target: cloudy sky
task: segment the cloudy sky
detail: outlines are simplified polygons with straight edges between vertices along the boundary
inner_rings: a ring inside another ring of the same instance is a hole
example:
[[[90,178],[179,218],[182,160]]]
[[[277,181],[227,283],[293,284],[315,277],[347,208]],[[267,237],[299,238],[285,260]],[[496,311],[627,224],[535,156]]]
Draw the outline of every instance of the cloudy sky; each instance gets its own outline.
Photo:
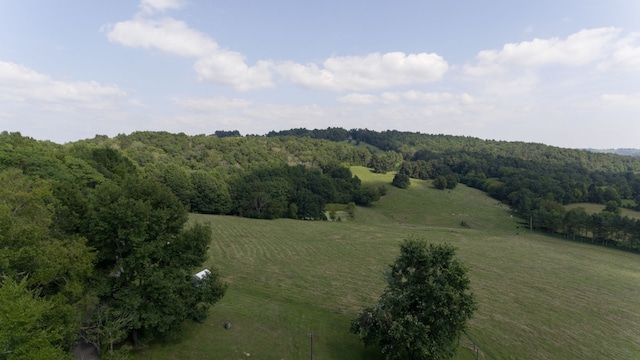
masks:
[[[98,1],[66,0],[0,0],[0,130],[18,131],[27,136],[63,143],[105,134],[111,136],[143,129],[208,135],[218,130],[238,130],[243,134],[264,134],[275,129],[340,127],[460,135],[499,140],[535,142],[570,148],[640,148],[640,0],[547,0],[525,1],[501,0],[322,0],[120,0]]]

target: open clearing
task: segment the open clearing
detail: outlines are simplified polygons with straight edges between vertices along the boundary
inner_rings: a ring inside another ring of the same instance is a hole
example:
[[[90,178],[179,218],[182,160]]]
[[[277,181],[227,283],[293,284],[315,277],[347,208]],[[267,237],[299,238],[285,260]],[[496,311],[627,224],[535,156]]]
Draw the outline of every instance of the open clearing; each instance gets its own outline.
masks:
[[[568,210],[580,207],[584,208],[588,214],[600,213],[606,206],[601,204],[583,203],[577,203],[575,204],[571,204],[564,206]],[[635,219],[640,219],[640,212],[625,208],[620,208],[620,215]]]
[[[399,241],[411,235],[421,236],[433,242],[449,242],[458,248],[458,254],[470,267],[470,276],[479,307],[469,326],[468,337],[477,344],[486,359],[640,359],[640,255],[525,232],[507,207],[476,190],[461,185],[450,192],[435,190],[429,181],[413,180],[407,191],[388,186],[388,194],[370,208],[358,208],[355,220],[344,222],[309,222],[284,219],[269,221],[220,216],[192,215],[193,220],[210,224],[214,234],[206,267],[216,267],[229,284],[227,295],[213,307],[206,323],[187,326],[181,337],[167,343],[154,345],[134,355],[142,359],[309,359],[310,332],[313,336],[313,355],[315,359],[380,359],[375,349],[365,349],[356,337],[348,333],[349,321],[360,307],[374,303],[384,287],[381,271],[397,257]],[[354,172],[365,182],[391,183],[392,175],[376,175],[363,168],[354,168]],[[223,325],[228,319],[233,326],[226,331]],[[470,228],[459,226],[464,220]]]

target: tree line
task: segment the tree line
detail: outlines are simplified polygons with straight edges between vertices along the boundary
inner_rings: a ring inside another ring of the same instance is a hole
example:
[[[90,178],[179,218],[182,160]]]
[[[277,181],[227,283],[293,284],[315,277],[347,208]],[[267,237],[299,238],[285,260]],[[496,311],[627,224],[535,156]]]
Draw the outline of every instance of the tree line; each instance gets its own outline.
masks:
[[[389,130],[380,132],[364,129],[351,129],[330,128],[323,130],[295,129],[270,133],[269,137],[288,135],[372,145],[381,150],[373,154],[368,165],[378,172],[398,171],[393,183],[400,188],[408,186],[408,178],[433,180],[434,186],[439,189],[452,188],[459,182],[486,192],[496,199],[511,206],[517,215],[523,219],[523,226],[566,235],[572,237],[590,238],[593,242],[617,246],[636,251],[640,250],[640,227],[635,219],[622,217],[616,208],[624,207],[640,210],[640,159],[629,156],[573,149],[567,149],[532,143],[485,140],[465,136],[433,135]],[[575,211],[566,212],[563,205],[586,202],[607,205],[603,213],[576,217]],[[580,219],[579,227],[585,231],[574,233],[576,219]]]
[[[213,267],[205,278],[195,279],[193,275],[202,269],[211,237],[210,228],[205,224],[187,224],[187,213],[225,214],[267,219],[284,217],[313,220],[324,219],[325,205],[331,203],[369,205],[382,195],[384,188],[364,186],[345,164],[366,161],[369,152],[325,141],[296,141],[292,138],[265,141],[264,137],[239,138],[235,132],[193,137],[163,133],[137,133],[110,138],[103,136],[64,145],[24,137],[17,133],[2,132],[0,136],[0,271],[0,309],[8,321],[0,327],[0,351],[9,358],[64,359],[80,334],[85,341],[96,344],[105,359],[127,349],[118,346],[127,340],[135,345],[167,337],[179,331],[185,320],[204,321],[210,307],[224,295],[226,287]]]
[[[562,234],[571,238],[588,238],[595,243],[640,249],[640,223],[620,215],[620,207],[637,207],[640,203],[640,159],[552,147],[539,144],[505,142],[453,136],[359,129],[330,128],[323,130],[296,129],[259,136],[241,136],[235,131],[223,131],[208,135],[171,134],[163,132],[140,132],[112,137],[102,136],[63,145],[31,139],[16,133],[0,132],[0,182],[0,310],[16,321],[0,327],[0,350],[26,358],[63,359],[79,333],[108,353],[124,340],[147,341],[177,332],[184,320],[203,320],[208,308],[224,295],[225,286],[213,268],[210,276],[195,284],[193,274],[201,269],[211,236],[206,224],[187,224],[187,212],[236,215],[257,218],[323,219],[326,203],[369,205],[384,195],[385,188],[366,186],[348,170],[351,165],[367,166],[380,173],[397,172],[396,186],[407,187],[410,178],[431,179],[437,188],[454,188],[459,182],[480,189],[512,207],[525,226]],[[579,208],[566,211],[564,205],[577,202],[604,203],[605,211],[591,215]]]
[[[188,210],[167,187],[150,177],[119,152],[106,148],[95,148],[83,154],[75,153],[67,147],[6,133],[0,134],[0,232],[0,312],[2,319],[0,330],[0,352],[5,359],[70,359],[69,350],[80,336],[100,349],[102,358],[111,358],[128,348],[118,346],[127,340],[136,345],[176,334],[186,320],[203,321],[210,307],[224,295],[226,287],[213,267],[207,276],[197,279],[193,275],[203,266],[211,239],[211,228],[205,224],[187,224]]]

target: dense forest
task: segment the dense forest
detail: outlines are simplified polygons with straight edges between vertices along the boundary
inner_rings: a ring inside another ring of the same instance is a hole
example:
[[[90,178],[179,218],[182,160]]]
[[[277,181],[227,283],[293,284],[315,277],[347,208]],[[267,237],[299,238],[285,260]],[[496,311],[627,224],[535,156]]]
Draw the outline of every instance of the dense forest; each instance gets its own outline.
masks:
[[[585,150],[567,149],[532,143],[498,141],[456,136],[426,134],[391,131],[378,132],[364,129],[348,130],[332,128],[324,130],[295,129],[279,132],[271,132],[268,136],[292,136],[370,144],[381,151],[372,154],[369,166],[378,172],[396,171],[410,178],[433,179],[435,188],[452,188],[458,182],[483,190],[496,199],[511,206],[515,213],[524,220],[525,227],[563,234],[572,238],[584,238],[599,244],[616,246],[637,251],[640,247],[640,221],[620,215],[620,207],[627,207],[640,211],[640,158],[607,153],[596,153]],[[580,207],[566,211],[563,205],[586,202],[606,205],[602,213],[590,214]]]
[[[430,179],[435,188],[453,190],[460,183],[485,191],[498,201],[508,204],[526,227],[581,240],[636,251],[640,250],[640,221],[621,216],[621,207],[640,209],[640,158],[547,146],[542,144],[485,140],[469,137],[358,129],[331,128],[320,130],[295,129],[258,136],[242,136],[236,131],[218,131],[211,135],[172,134],[164,132],[140,132],[112,137],[102,136],[61,145],[6,132],[0,133],[0,281],[0,311],[18,316],[19,322],[0,328],[0,344],[29,358],[63,359],[79,334],[106,352],[122,340],[147,341],[171,335],[186,320],[203,320],[208,308],[224,295],[226,285],[219,280],[214,268],[211,275],[193,287],[193,275],[204,261],[210,234],[205,226],[187,223],[187,213],[223,214],[265,219],[288,218],[304,220],[326,220],[327,204],[341,204],[352,210],[357,206],[371,206],[386,192],[385,188],[366,185],[350,172],[349,166],[366,166],[379,173],[395,172],[393,186],[407,187],[412,179]],[[584,202],[604,204],[604,211],[590,215],[581,207],[566,211],[564,205]],[[169,293],[180,293],[180,301]]]

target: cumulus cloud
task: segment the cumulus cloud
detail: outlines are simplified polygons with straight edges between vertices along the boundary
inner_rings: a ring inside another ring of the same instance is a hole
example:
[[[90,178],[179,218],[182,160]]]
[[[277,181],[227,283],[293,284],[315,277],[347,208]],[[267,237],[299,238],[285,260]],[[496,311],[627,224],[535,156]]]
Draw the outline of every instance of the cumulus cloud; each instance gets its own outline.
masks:
[[[254,89],[273,87],[273,84],[271,71],[272,63],[268,61],[258,61],[255,65],[250,67],[245,63],[243,54],[231,51],[220,51],[198,60],[194,65],[194,69],[201,80],[206,80],[234,87],[236,90],[243,91]]]
[[[620,35],[620,29],[610,27],[606,28],[586,29],[570,35],[565,39],[556,38],[538,39],[516,43],[505,44],[501,50],[483,50],[476,57],[476,65],[466,65],[464,69],[465,73],[475,76],[481,76],[503,72],[511,68],[530,67],[537,67],[549,65],[579,66],[594,62],[605,57],[613,42]]]
[[[452,94],[447,92],[438,93],[430,92],[424,92],[413,90],[402,92],[384,92],[379,95],[362,94],[358,93],[352,93],[338,98],[338,102],[355,105],[384,104],[393,104],[401,102],[409,102],[429,104],[445,102],[454,100],[457,97]]]
[[[619,107],[629,107],[640,108],[640,93],[625,94],[617,93],[611,93],[609,94],[602,94],[600,97],[600,103],[604,105]]]
[[[104,28],[107,37],[110,42],[117,43],[126,47],[150,49],[154,49],[180,56],[191,57],[203,57],[216,52],[219,50],[218,44],[206,35],[192,29],[185,23],[171,18],[166,18],[158,20],[150,19],[139,18],[132,20],[119,22],[113,25],[109,25]]]
[[[352,93],[338,98],[338,102],[355,105],[368,105],[380,102],[380,97],[375,95],[367,94],[356,93]]]
[[[448,68],[448,64],[440,55],[428,53],[406,54],[401,52],[375,53],[362,56],[345,56],[328,58],[320,65],[314,63],[305,65],[290,61],[281,62],[277,66],[273,61],[261,60],[252,65],[247,64],[245,56],[239,52],[221,48],[215,40],[203,33],[189,27],[185,22],[168,17],[156,18],[155,13],[184,6],[184,0],[142,0],[140,4],[141,12],[129,20],[106,25],[103,29],[109,41],[127,47],[157,50],[179,56],[195,58],[193,68],[200,80],[231,86],[238,91],[274,87],[273,75],[274,71],[280,74],[281,79],[310,89],[336,91],[359,91],[414,84],[422,84],[440,80]]]
[[[611,56],[600,64],[597,69],[605,71],[631,71],[635,72],[640,71],[640,33],[632,33],[627,36],[622,38],[614,44]]]
[[[338,98],[338,102],[354,106],[348,107],[354,111],[361,111],[367,114],[366,119],[372,119],[372,115],[378,119],[387,119],[386,124],[393,123],[395,127],[411,129],[417,127],[428,128],[428,124],[447,129],[455,132],[457,126],[450,122],[458,117],[473,114],[473,117],[493,111],[495,107],[494,101],[488,98],[478,97],[465,93],[454,94],[447,92],[424,92],[412,90],[403,92],[384,92],[378,95],[354,93]],[[454,121],[461,121],[460,118]]]
[[[194,98],[174,99],[173,102],[179,106],[191,110],[201,112],[217,112],[241,109],[251,106],[252,102],[245,99],[222,97],[213,97],[211,98]]]
[[[191,28],[184,22],[171,18],[153,19],[142,16],[137,16],[133,19],[103,26],[103,30],[110,42],[133,48],[153,49],[179,56],[195,58],[194,69],[200,80],[213,82],[218,84],[230,86],[237,90],[242,91],[253,89],[272,87],[271,63],[267,61],[260,61],[254,66],[250,66],[245,62],[245,58],[241,53],[221,48],[216,41],[205,34]],[[141,7],[154,5],[153,9],[164,9],[178,6],[183,2],[173,1],[146,0],[142,2]]]
[[[337,91],[358,91],[405,85],[427,83],[439,80],[448,69],[448,64],[442,57],[436,54],[423,53],[415,54],[405,54],[401,52],[392,52],[390,53],[375,53],[364,56],[353,56],[333,57],[325,60],[321,66],[314,64],[304,65],[292,62],[286,62],[278,66],[279,73],[286,79],[301,86],[314,89]]]
[[[127,93],[115,85],[104,85],[94,81],[64,81],[52,79],[51,77],[19,64],[0,61],[0,101],[10,101],[16,103],[35,103],[52,110],[58,111],[63,110],[70,110],[77,107],[99,109],[111,106],[115,100],[125,98]]]

